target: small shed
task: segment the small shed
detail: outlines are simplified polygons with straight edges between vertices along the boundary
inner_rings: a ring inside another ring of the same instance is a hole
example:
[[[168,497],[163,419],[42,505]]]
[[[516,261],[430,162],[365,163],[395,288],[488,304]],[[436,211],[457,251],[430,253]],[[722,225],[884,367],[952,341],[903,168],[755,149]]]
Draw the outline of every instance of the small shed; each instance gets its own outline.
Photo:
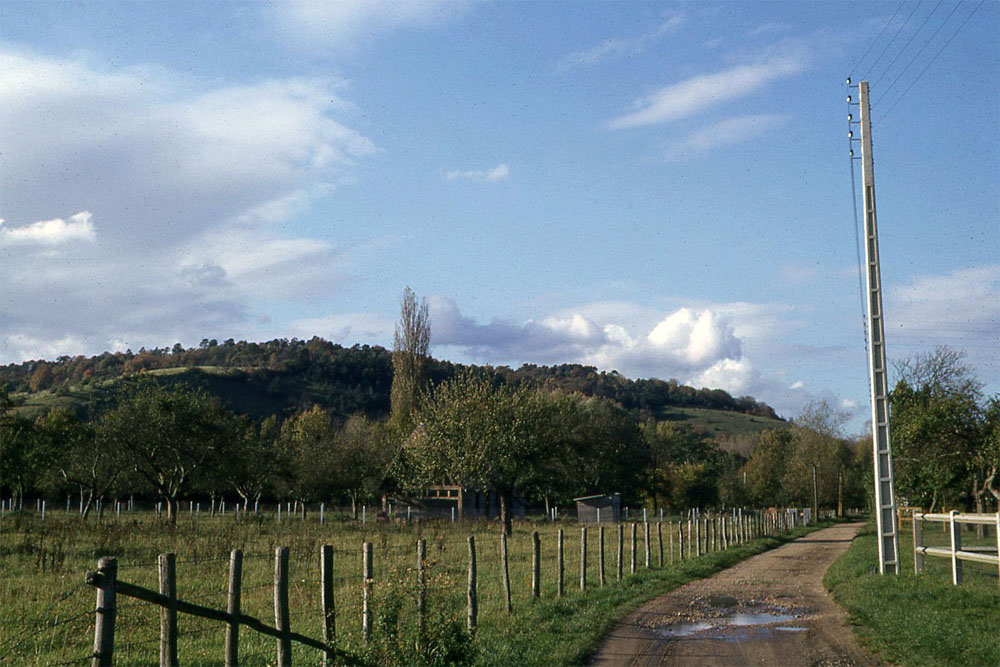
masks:
[[[621,500],[620,493],[587,496],[574,499],[577,507],[578,522],[585,523],[619,522],[621,518]]]

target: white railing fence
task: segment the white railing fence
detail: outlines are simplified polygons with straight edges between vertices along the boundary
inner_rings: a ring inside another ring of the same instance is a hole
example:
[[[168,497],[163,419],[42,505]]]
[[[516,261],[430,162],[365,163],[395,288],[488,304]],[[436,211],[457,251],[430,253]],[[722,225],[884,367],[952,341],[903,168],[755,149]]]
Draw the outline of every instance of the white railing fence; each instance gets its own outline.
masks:
[[[913,517],[914,571],[918,574],[923,570],[924,556],[944,557],[951,560],[952,577],[954,586],[961,583],[963,576],[962,561],[977,562],[996,565],[1000,575],[1000,512],[993,514],[985,514],[963,513],[953,510],[946,514],[933,514],[914,511]],[[984,525],[995,525],[996,546],[962,546],[961,524]],[[923,522],[936,522],[943,523],[950,537],[950,545],[946,547],[927,546],[923,544]]]

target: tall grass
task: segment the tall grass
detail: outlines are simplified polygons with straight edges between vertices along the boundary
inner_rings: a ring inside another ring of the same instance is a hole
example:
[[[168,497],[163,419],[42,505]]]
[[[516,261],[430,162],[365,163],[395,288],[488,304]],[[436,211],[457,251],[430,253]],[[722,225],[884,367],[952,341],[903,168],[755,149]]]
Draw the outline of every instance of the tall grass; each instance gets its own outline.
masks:
[[[667,527],[664,522],[665,567],[660,568],[655,524],[651,526],[653,567],[645,569],[640,524],[637,573],[631,576],[627,529],[623,581],[616,581],[616,525],[606,524],[605,553],[607,587],[599,587],[598,528],[588,528],[588,592],[579,593],[580,531],[576,522],[518,522],[509,543],[513,615],[506,615],[499,565],[499,537],[495,523],[442,521],[411,525],[328,520],[322,526],[314,516],[307,520],[248,515],[194,519],[182,513],[175,529],[159,522],[153,512],[123,514],[121,520],[83,523],[73,515],[55,512],[42,522],[33,514],[8,515],[0,525],[0,663],[37,665],[84,664],[92,652],[94,590],[84,583],[84,576],[103,555],[119,558],[119,579],[157,590],[157,554],[176,552],[178,598],[225,610],[229,552],[236,547],[244,552],[242,612],[270,624],[273,614],[274,551],[277,546],[290,546],[290,605],[293,631],[321,638],[319,551],[322,544],[334,545],[337,647],[363,664],[575,664],[584,659],[614,622],[639,603],[694,578],[702,577],[790,539],[786,537],[761,538],[749,544],[683,561],[675,548],[672,566]],[[135,599],[119,597],[115,652],[117,664],[155,664],[158,658],[159,609]],[[220,664],[225,627],[218,622],[180,615],[178,655],[186,665]],[[373,641],[366,645],[361,638],[362,542],[372,541],[375,556]],[[479,627],[474,638],[465,630],[468,535],[476,536],[479,577]],[[418,644],[416,606],[416,539],[427,540],[428,610],[427,632]],[[241,665],[265,665],[273,663],[276,641],[243,628],[240,643]],[[531,591],[531,533],[536,530],[541,534],[541,600],[534,600]],[[556,533],[565,528],[565,596],[557,598]],[[320,656],[314,649],[293,645],[296,664],[316,664]]]
[[[977,666],[1000,665],[1000,592],[998,588],[996,567],[965,562],[965,582],[956,588],[951,581],[950,560],[926,557],[924,571],[920,576],[913,573],[912,531],[904,526],[900,534],[901,575],[877,575],[877,544],[874,528],[869,526],[858,535],[851,547],[828,571],[824,583],[847,612],[856,633],[864,644],[886,662],[905,665]],[[947,539],[926,523],[924,530],[925,544],[943,543]],[[966,544],[975,544],[974,533],[962,533]]]

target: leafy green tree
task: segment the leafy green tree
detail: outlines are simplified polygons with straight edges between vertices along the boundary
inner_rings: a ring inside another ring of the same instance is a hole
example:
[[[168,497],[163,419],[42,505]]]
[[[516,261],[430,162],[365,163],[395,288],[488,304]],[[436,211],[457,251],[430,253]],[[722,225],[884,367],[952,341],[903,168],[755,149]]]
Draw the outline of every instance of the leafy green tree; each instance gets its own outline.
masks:
[[[335,463],[335,470],[331,472],[338,492],[347,495],[351,502],[353,516],[357,518],[359,501],[375,496],[380,490],[388,474],[396,453],[394,444],[396,440],[389,431],[389,425],[371,421],[362,415],[354,415],[333,435],[331,454]]]
[[[408,441],[406,449],[412,483],[416,485],[448,481],[468,487],[495,493],[500,500],[501,520],[506,535],[511,531],[511,505],[514,494],[530,483],[534,468],[551,455],[545,435],[547,431],[544,405],[527,388],[495,387],[490,379],[480,374],[465,372],[437,388],[420,411],[420,424]]]
[[[971,369],[964,362],[964,354],[943,346],[928,355],[920,355],[904,361],[898,367],[900,377],[891,395],[891,431],[897,492],[933,511],[941,502],[957,503],[974,484],[969,473],[978,452],[983,432],[983,415],[981,407],[981,385],[974,377]]]
[[[40,469],[41,463],[36,446],[37,441],[34,424],[14,411],[14,403],[4,387],[0,386],[0,488],[13,494],[18,505],[23,505],[23,495],[32,488]]]
[[[95,503],[108,497],[124,477],[122,468],[115,462],[113,452],[96,440],[93,423],[80,421],[71,411],[57,409],[38,419],[36,425],[40,439],[45,441],[44,449],[48,452],[48,459],[51,463],[47,471],[49,487],[53,490],[68,487],[79,495],[81,519],[86,520]]]
[[[238,451],[225,467],[233,490],[238,494],[247,509],[256,503],[278,475],[281,461],[276,443],[280,432],[280,427],[277,417],[271,415],[258,425],[245,416],[237,419],[234,428],[238,444]]]
[[[759,506],[785,505],[789,503],[790,497],[784,487],[784,481],[787,465],[794,447],[794,439],[791,429],[783,428],[761,432],[756,444],[751,447],[749,458],[744,469],[747,481],[747,492],[752,504]]]
[[[116,463],[122,473],[133,472],[166,502],[168,523],[176,524],[178,499],[191,488],[196,475],[204,469],[222,465],[221,454],[229,436],[228,417],[217,401],[200,390],[193,390],[183,385],[162,386],[151,380],[141,380],[127,385],[119,392],[117,406],[103,415],[97,425],[98,446],[113,451]]]
[[[288,497],[304,503],[321,498],[330,497],[336,490],[334,479],[337,472],[337,464],[333,444],[335,432],[328,413],[317,404],[310,409],[288,419],[282,424],[278,441],[280,454],[285,474],[280,487]]]

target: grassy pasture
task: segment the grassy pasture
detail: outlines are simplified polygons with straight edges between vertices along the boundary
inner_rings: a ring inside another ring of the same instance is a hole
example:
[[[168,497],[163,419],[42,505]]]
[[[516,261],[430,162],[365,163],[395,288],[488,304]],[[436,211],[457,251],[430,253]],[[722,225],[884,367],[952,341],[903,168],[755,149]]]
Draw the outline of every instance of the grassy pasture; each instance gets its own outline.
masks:
[[[290,606],[293,631],[317,638],[321,636],[319,553],[321,544],[334,545],[337,646],[363,664],[579,664],[613,623],[637,604],[692,579],[702,577],[786,541],[789,537],[762,538],[747,544],[682,562],[675,548],[672,566],[667,522],[663,522],[665,567],[660,568],[655,524],[651,524],[652,568],[644,568],[643,529],[639,524],[637,574],[630,575],[629,532],[626,526],[624,580],[616,581],[616,526],[605,525],[605,569],[608,586],[598,586],[599,545],[596,526],[588,530],[588,592],[579,591],[580,527],[574,522],[519,522],[509,543],[513,615],[505,614],[499,563],[499,539],[496,524],[484,522],[427,522],[418,526],[333,520],[320,525],[315,513],[307,520],[284,518],[279,524],[273,515],[193,519],[182,513],[175,531],[159,523],[151,511],[82,525],[76,517],[57,510],[42,523],[34,513],[7,516],[0,525],[0,663],[37,665],[84,664],[92,651],[95,591],[83,581],[100,557],[114,554],[119,560],[119,579],[156,590],[158,553],[176,552],[178,598],[224,610],[230,549],[244,550],[243,611],[273,626],[273,556],[276,546],[290,546]],[[158,656],[158,609],[141,601],[120,597],[116,641],[117,664],[155,664]],[[179,657],[186,665],[220,665],[225,630],[221,623],[180,615]],[[374,543],[374,640],[366,647],[361,640],[361,545],[366,540]],[[416,652],[416,539],[427,539],[428,629],[422,652]],[[468,535],[476,536],[479,577],[479,628],[473,640],[465,631]],[[275,640],[241,629],[241,664],[266,665],[274,663]],[[541,532],[541,601],[531,600],[531,532]],[[556,597],[556,533],[561,526],[565,531],[565,596]],[[318,664],[317,651],[293,644],[295,664]]]
[[[901,575],[878,576],[877,571],[877,545],[874,527],[870,526],[861,532],[849,550],[829,569],[824,582],[835,598],[848,612],[851,623],[862,642],[885,662],[904,665],[1000,665],[1000,591],[996,566],[969,562],[964,562],[964,581],[958,588],[952,585],[950,559],[925,556],[923,573],[915,576],[913,568],[912,524],[903,523],[900,534]],[[924,523],[923,544],[930,546],[947,546],[950,540],[939,524]],[[987,539],[977,538],[975,532],[962,530],[963,546],[996,544],[995,532],[991,530]]]

